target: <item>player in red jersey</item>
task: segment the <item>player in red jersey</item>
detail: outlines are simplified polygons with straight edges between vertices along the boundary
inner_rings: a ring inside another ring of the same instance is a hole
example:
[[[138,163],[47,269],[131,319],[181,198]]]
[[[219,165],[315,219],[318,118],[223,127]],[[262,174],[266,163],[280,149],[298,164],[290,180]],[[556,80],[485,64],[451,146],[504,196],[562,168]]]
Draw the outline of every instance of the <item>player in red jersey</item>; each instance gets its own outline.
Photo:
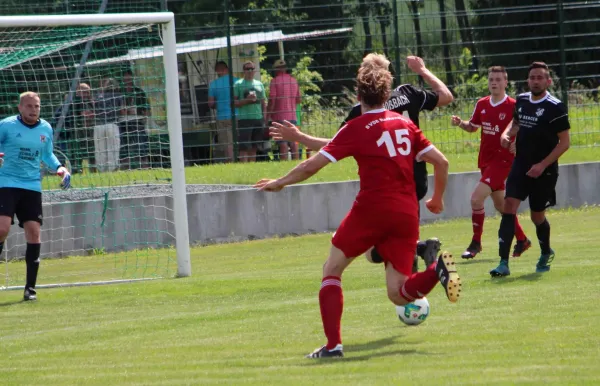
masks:
[[[463,121],[459,116],[452,116],[451,123],[468,132],[475,132],[482,127],[480,149],[478,159],[478,166],[481,171],[481,178],[471,196],[473,236],[471,243],[461,257],[467,259],[473,258],[482,250],[481,239],[485,217],[484,202],[487,197],[491,195],[495,208],[503,214],[505,183],[515,156],[510,150],[502,147],[500,141],[501,135],[512,120],[516,101],[507,95],[505,91],[508,83],[506,70],[501,66],[493,66],[488,69],[488,87],[491,95],[478,100],[473,113],[469,121]],[[525,235],[517,217],[515,217],[515,235],[517,239],[513,252],[513,257],[517,257],[531,247],[531,242]]]
[[[448,162],[442,153],[434,147],[408,118],[383,108],[391,92],[392,75],[387,69],[389,62],[383,55],[369,54],[364,59],[357,76],[357,96],[362,106],[363,114],[344,125],[329,143],[314,156],[298,165],[285,176],[276,180],[261,180],[254,186],[264,191],[279,191],[286,186],[309,178],[330,163],[352,156],[357,161],[361,186],[352,207],[333,236],[329,256],[323,268],[323,274],[319,298],[322,320],[327,343],[306,356],[310,358],[343,357],[343,350],[340,329],[343,306],[341,279],[343,271],[354,259],[375,246],[384,258],[388,298],[396,305],[405,305],[428,294],[439,281],[443,286],[450,301],[457,302],[460,290],[460,280],[451,254],[444,252],[424,272],[412,273],[414,251],[419,235],[418,206],[414,176],[414,160],[423,161],[433,164],[435,185],[432,198],[426,202],[426,206],[432,213],[440,213],[443,209],[443,198],[448,176]]]

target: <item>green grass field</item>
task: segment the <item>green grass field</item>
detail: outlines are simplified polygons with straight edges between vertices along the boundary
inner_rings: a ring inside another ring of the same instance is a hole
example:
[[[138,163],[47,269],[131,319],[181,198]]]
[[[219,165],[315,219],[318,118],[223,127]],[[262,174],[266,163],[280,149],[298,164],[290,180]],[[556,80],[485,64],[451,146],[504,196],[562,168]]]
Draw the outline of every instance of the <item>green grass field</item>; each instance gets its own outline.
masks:
[[[0,333],[0,385],[50,385],[83,384],[89,385],[278,384],[423,384],[558,384],[600,384],[600,290],[600,260],[595,257],[600,245],[600,207],[550,212],[553,246],[557,253],[551,272],[540,276],[533,273],[539,250],[536,246],[511,263],[512,277],[491,280],[487,272],[496,265],[496,235],[499,218],[491,218],[485,223],[484,252],[473,261],[458,263],[463,282],[463,295],[458,304],[449,304],[439,286],[428,297],[433,310],[425,324],[407,328],[397,320],[393,306],[387,301],[382,267],[359,258],[349,268],[343,279],[345,302],[343,333],[346,356],[343,360],[313,361],[302,357],[324,342],[317,299],[321,274],[331,235],[325,234],[193,248],[193,277],[181,279],[166,279],[134,284],[40,290],[38,303],[20,303],[21,291],[0,291],[0,312],[3,324]],[[422,228],[422,237],[439,236],[445,248],[459,254],[469,241],[471,224],[468,220],[433,223]],[[88,271],[90,257],[65,259],[73,271]],[[62,265],[41,264],[41,280]],[[527,217],[521,217],[526,233],[535,240],[535,231]],[[94,279],[88,272],[76,280]]]
[[[276,178],[285,174],[295,166],[297,161],[286,161],[284,162],[265,162],[245,164],[241,163],[229,164],[217,164],[198,166],[191,166],[186,168],[186,181],[190,184],[252,184],[263,178]],[[109,173],[95,173],[83,175],[75,174],[71,182],[74,188],[85,188],[149,183],[154,184],[167,183],[171,177],[170,170],[161,169],[147,170],[124,171]],[[358,179],[356,162],[352,159],[346,159],[334,165],[329,165],[305,183],[341,181],[354,180]],[[446,154],[450,162],[450,173],[477,171],[477,153],[450,153]],[[571,148],[561,159],[561,164],[581,162],[594,162],[600,160],[600,147],[589,147],[585,148]],[[56,176],[46,177],[44,184],[44,189],[57,189],[60,181]],[[428,167],[431,174],[432,168]]]

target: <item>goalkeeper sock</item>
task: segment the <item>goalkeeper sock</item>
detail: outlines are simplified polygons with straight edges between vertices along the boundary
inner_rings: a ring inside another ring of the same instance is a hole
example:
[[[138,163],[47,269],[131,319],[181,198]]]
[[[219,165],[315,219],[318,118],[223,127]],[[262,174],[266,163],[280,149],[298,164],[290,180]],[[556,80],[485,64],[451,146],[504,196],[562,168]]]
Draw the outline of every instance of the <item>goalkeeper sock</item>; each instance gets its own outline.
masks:
[[[37,243],[35,244],[27,243],[25,261],[26,259],[26,289],[31,288],[35,288],[40,261],[39,258],[40,254],[40,250],[41,244]]]

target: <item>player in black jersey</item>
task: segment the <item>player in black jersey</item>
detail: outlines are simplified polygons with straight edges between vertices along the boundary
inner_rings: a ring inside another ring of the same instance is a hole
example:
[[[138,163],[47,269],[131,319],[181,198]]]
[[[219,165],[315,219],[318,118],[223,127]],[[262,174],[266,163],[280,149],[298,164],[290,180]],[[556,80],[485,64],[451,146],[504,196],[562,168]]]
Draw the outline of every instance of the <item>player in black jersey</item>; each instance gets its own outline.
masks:
[[[421,76],[433,91],[428,91],[417,88],[409,84],[400,85],[392,91],[391,96],[385,104],[386,109],[394,111],[411,119],[419,128],[419,113],[423,110],[429,110],[450,104],[453,100],[452,94],[445,84],[430,71],[426,67],[422,59],[415,56],[407,56],[407,65],[413,72]],[[298,142],[313,150],[319,150],[331,140],[327,138],[319,138],[303,133],[294,125],[273,123],[270,132],[275,140],[293,141]],[[428,174],[425,162],[414,162],[414,177],[416,184],[417,199],[420,201],[426,195],[428,188]],[[417,254],[422,257],[427,265],[431,264],[437,257],[441,244],[438,239],[435,238],[420,242],[417,248]],[[360,104],[356,104],[341,125],[342,126],[352,119],[362,115]],[[384,261],[374,248],[367,257],[371,262],[380,263]],[[418,271],[418,261],[416,257],[413,271]]]
[[[550,226],[545,216],[545,209],[556,204],[556,195],[555,188],[558,177],[558,159],[570,146],[569,130],[570,126],[566,107],[560,100],[548,93],[547,89],[552,83],[547,64],[541,62],[533,62],[529,68],[528,84],[530,92],[521,94],[517,97],[512,127],[508,127],[501,137],[502,145],[508,147],[510,143],[510,138],[516,136],[516,156],[506,183],[506,197],[499,232],[499,243],[500,265],[489,273],[493,277],[510,275],[508,263],[510,250],[514,232],[515,216],[521,202],[528,198],[531,211],[531,219],[535,225],[541,249],[541,255],[536,266],[536,272],[548,272],[555,255],[550,246]]]

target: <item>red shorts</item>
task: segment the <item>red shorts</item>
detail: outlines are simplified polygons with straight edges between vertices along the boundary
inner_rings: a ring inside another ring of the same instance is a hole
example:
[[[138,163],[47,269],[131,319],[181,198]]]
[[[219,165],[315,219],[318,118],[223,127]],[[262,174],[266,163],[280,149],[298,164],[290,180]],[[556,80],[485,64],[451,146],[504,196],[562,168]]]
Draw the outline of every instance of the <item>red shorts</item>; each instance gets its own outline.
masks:
[[[480,169],[481,171],[481,177],[480,182],[481,182],[489,186],[493,192],[505,190],[505,182],[507,178],[511,168],[511,164],[492,164]]]
[[[405,275],[411,275],[415,251],[419,236],[419,221],[418,217],[403,213],[396,213],[388,208],[380,208],[366,207],[355,204],[343,220],[333,237],[332,244],[343,252],[347,258],[356,257],[364,253],[370,248],[375,246],[385,262],[391,263],[395,270]]]

